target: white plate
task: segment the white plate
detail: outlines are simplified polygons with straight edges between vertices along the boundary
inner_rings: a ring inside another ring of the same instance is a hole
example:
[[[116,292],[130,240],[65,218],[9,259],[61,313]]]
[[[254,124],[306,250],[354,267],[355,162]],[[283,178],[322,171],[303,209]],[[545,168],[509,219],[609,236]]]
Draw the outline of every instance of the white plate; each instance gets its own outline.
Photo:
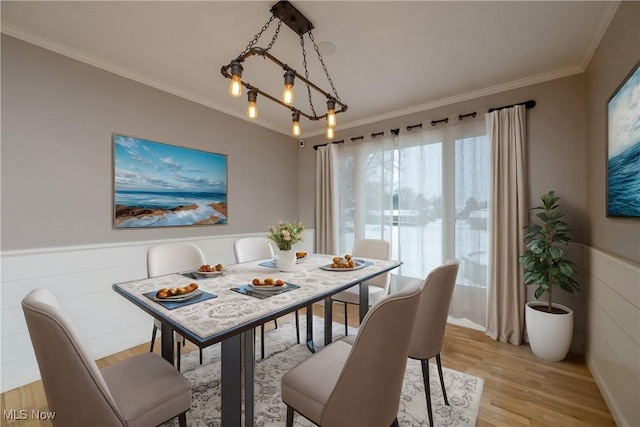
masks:
[[[192,273],[199,276],[208,277],[212,277],[219,276],[224,274],[224,271],[203,272],[202,272],[198,270],[194,270]]]
[[[365,260],[361,259],[353,259],[355,264],[356,265],[352,268],[332,268],[331,265],[333,264],[328,264],[320,266],[319,268],[324,270],[331,271],[351,271],[360,269],[365,267]]]
[[[287,288],[287,284],[286,283],[283,285],[258,285],[248,284],[247,286],[250,290],[259,292],[261,291],[270,292],[279,291]]]
[[[188,300],[193,298],[202,294],[202,291],[199,289],[194,290],[194,291],[184,294],[173,296],[162,298],[153,298],[157,301],[174,302],[180,302]]]

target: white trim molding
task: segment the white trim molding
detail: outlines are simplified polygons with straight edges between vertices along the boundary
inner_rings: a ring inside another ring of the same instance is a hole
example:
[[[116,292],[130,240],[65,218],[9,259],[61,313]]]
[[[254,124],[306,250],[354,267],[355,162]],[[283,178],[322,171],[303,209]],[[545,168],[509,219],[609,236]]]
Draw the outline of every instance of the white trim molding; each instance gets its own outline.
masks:
[[[98,359],[150,341],[152,325],[151,318],[112,290],[112,284],[147,277],[146,253],[151,246],[172,241],[182,241],[197,244],[202,250],[208,263],[234,264],[233,243],[238,237],[267,236],[265,232],[198,238],[128,242],[120,244],[90,245],[1,252],[1,263],[2,281],[1,285],[0,312],[2,326],[1,345],[0,392],[4,392],[38,380],[40,376],[21,306],[22,299],[34,288],[47,288],[53,292],[76,326],[92,358]],[[314,241],[314,230],[306,230],[300,249],[313,253]]]

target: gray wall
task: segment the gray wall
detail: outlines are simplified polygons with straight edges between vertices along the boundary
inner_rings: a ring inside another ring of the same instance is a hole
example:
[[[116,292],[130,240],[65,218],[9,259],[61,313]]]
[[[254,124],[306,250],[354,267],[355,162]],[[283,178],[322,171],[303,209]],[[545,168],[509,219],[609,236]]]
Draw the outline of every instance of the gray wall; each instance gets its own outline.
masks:
[[[1,247],[2,251],[89,244],[103,244],[133,241],[210,236],[265,231],[279,219],[298,219],[298,144],[294,139],[38,47],[2,34],[2,50],[1,213]],[[228,155],[228,225],[202,227],[120,230],[113,229],[112,132],[117,132],[149,139]],[[278,173],[266,173],[267,165],[284,164],[290,167]]]
[[[589,241],[591,246],[640,264],[640,219],[606,218],[607,145],[607,135],[606,120],[608,99],[634,66],[640,59],[640,2],[622,2],[607,32],[601,42],[586,72],[586,112],[587,122],[586,159],[588,173],[586,177],[587,197],[587,212],[589,216]]]
[[[588,67],[585,80],[586,104],[586,176],[588,228],[590,250],[584,256],[584,266],[590,272],[585,288],[585,359],[618,425],[623,426],[640,426],[640,303],[640,219],[606,218],[607,140],[607,100],[640,59],[640,2],[622,2]]]

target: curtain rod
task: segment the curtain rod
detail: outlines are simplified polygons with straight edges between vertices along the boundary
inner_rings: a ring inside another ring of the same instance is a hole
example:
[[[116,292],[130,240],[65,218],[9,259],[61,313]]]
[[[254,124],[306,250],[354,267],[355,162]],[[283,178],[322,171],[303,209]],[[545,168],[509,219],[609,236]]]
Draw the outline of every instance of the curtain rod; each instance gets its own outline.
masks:
[[[334,141],[330,143],[328,143],[316,145],[313,146],[313,149],[317,151],[318,148],[321,147],[326,146],[330,144],[337,144],[344,143],[344,140],[340,140],[338,141]]]
[[[448,117],[445,118],[440,120],[433,120],[431,121],[431,125],[435,127],[436,125],[440,123],[444,123],[447,124],[448,122]]]
[[[536,106],[536,102],[533,100],[529,100],[527,101],[515,104],[503,106],[501,107],[490,108],[488,111],[489,113],[503,109],[512,107],[516,105],[523,105],[528,109],[533,108]]]
[[[320,147],[326,146],[330,144],[338,144],[343,143],[346,141],[344,140],[335,141],[328,143],[314,145],[312,149],[316,150]],[[464,118],[469,117],[476,118],[476,113],[475,111],[471,113],[463,114],[458,116],[459,120],[463,120]],[[422,122],[415,125],[411,125],[407,126],[407,131],[410,131],[414,128],[422,128]],[[390,133],[394,136],[398,136],[401,128],[396,128],[394,129],[390,129]],[[441,120],[431,122],[432,127],[441,122],[448,123],[448,117]],[[526,104],[527,108],[531,108],[535,105],[535,101],[528,101],[522,104]],[[375,140],[376,136],[384,135],[384,131],[380,132],[372,133],[371,138]],[[359,136],[350,138],[351,141],[354,142],[358,140],[364,140],[364,136]],[[499,107],[502,108],[508,108],[506,107]],[[530,107],[530,102],[532,104]],[[491,111],[495,109],[491,109]]]

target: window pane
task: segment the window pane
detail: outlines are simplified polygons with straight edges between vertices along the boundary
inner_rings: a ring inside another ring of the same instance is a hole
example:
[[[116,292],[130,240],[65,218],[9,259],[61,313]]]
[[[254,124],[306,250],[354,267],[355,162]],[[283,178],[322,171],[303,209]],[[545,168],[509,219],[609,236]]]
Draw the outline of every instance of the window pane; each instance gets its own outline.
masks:
[[[488,210],[488,201],[490,181],[489,171],[490,165],[488,140],[487,136],[481,136],[456,140],[455,145],[455,210],[456,214],[455,227],[455,255],[461,262],[458,283],[486,288],[487,282],[487,253],[488,237],[487,232]]]
[[[442,211],[442,141],[430,144],[406,147],[399,150],[399,160],[398,183],[396,192],[398,211],[397,217],[398,227],[399,254],[403,262],[402,275],[417,278],[424,278],[429,271],[441,263],[443,250]]]

